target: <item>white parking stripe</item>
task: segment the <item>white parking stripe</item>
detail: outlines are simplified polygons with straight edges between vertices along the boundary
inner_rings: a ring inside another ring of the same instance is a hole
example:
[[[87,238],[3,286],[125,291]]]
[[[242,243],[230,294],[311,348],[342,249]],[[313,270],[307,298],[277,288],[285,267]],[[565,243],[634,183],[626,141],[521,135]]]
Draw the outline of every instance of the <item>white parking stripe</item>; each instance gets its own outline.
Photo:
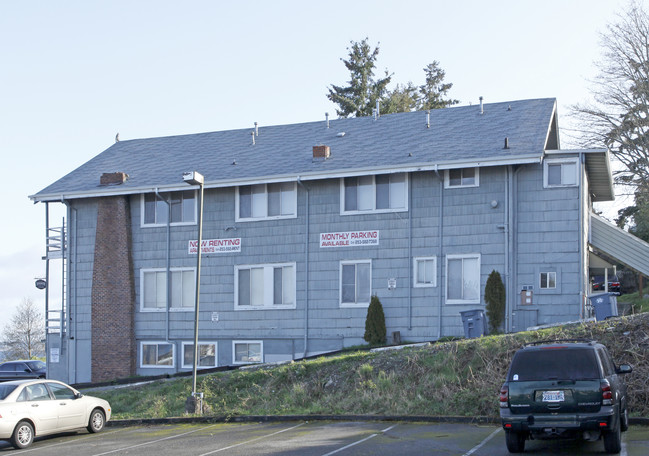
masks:
[[[206,429],[217,426],[220,424],[215,424],[213,425],[204,427],[183,433],[143,443],[131,446],[93,455],[94,456],[101,456],[131,449],[148,445],[180,437],[200,431]]]
[[[90,435],[72,440],[67,439],[61,442],[57,443],[40,445],[25,449],[21,450],[21,454],[29,452],[45,450],[58,446],[63,445],[68,445],[77,442],[93,438],[98,438],[99,435],[93,434],[94,435]],[[109,431],[111,432],[103,431],[100,435],[107,435],[113,434],[118,432],[122,432],[126,429],[118,429],[120,430]]]
[[[490,440],[499,432],[501,431],[501,428],[498,428],[487,437],[479,444],[473,448],[463,455],[464,456],[469,456],[474,453],[483,446]]]
[[[340,452],[359,444],[369,440],[379,435],[379,433],[375,433],[365,438],[347,445],[343,447],[333,451],[326,454],[322,456],[329,456]],[[398,425],[396,424],[394,425],[389,427],[379,432],[382,434],[392,429]]]
[[[199,456],[204,456],[209,455],[230,449],[240,446],[244,445],[276,435],[296,428],[301,426],[306,423],[301,423],[297,425],[286,429],[285,429],[266,435],[262,436],[243,442],[233,445],[219,449],[206,453]]]

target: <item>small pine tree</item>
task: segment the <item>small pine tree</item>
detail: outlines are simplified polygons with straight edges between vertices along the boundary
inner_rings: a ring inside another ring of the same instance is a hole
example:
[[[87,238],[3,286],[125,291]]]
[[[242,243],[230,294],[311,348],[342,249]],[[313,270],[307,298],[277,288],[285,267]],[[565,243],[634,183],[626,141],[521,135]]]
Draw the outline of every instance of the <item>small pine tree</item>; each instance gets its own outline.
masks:
[[[385,344],[386,340],[386,333],[385,318],[381,302],[377,296],[373,295],[371,299],[367,314],[365,328],[364,340],[373,345]]]
[[[506,293],[504,285],[499,272],[492,270],[487,280],[485,287],[485,294],[484,299],[487,304],[486,309],[489,325],[490,333],[495,333],[499,332],[505,316],[505,309]]]

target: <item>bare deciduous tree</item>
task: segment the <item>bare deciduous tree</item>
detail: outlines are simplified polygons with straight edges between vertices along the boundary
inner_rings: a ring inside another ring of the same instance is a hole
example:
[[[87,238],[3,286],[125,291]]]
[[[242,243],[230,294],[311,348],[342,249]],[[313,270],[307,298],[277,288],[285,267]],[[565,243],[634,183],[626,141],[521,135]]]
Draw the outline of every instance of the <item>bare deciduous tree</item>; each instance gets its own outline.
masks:
[[[11,323],[5,326],[1,342],[3,347],[4,352],[6,359],[31,359],[45,356],[45,348],[43,340],[45,339],[45,326],[43,317],[36,305],[30,298],[24,298],[11,319]]]
[[[631,2],[626,12],[618,16],[617,22],[610,24],[602,35],[603,58],[598,64],[600,72],[592,83],[591,92],[593,101],[573,106],[572,111],[579,124],[577,130],[581,147],[608,147],[612,154],[623,164],[625,169],[616,176],[617,183],[631,185],[632,191],[649,188],[649,15],[638,2]]]

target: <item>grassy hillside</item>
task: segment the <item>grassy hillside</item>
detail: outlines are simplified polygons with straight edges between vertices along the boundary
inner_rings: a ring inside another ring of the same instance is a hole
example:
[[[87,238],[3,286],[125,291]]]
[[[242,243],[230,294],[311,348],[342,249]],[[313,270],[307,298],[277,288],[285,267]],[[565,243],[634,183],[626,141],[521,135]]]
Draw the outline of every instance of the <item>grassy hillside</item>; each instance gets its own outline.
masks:
[[[208,414],[218,416],[253,415],[328,414],[498,416],[498,393],[513,353],[526,342],[563,338],[584,338],[597,340],[607,345],[616,363],[630,363],[635,371],[626,377],[630,392],[629,412],[634,416],[649,416],[649,362],[647,358],[649,343],[649,313],[612,319],[599,323],[578,324],[516,334],[433,344],[426,346],[376,352],[357,351],[333,357],[324,357],[314,360],[200,376],[198,390],[204,392]],[[191,379],[178,379],[106,391],[97,391],[89,394],[103,397],[111,402],[115,419],[175,417],[184,415],[185,401],[191,390]]]

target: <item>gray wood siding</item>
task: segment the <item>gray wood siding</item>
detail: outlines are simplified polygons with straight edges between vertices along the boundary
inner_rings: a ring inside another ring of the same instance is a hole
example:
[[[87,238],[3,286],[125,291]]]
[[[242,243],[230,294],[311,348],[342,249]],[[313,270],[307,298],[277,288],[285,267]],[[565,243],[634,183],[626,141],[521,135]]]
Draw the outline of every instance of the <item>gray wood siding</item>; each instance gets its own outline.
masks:
[[[241,253],[202,255],[200,341],[218,341],[219,364],[232,363],[232,340],[263,340],[266,359],[283,359],[301,355],[304,349],[305,313],[308,304],[308,353],[317,353],[362,343],[367,309],[340,307],[340,261],[371,260],[372,290],[383,303],[388,334],[400,330],[402,340],[417,341],[433,340],[440,336],[460,336],[464,334],[460,311],[483,308],[484,285],[490,272],[496,269],[506,281],[506,220],[507,167],[480,168],[480,187],[443,188],[443,173],[419,172],[410,174],[408,211],[340,215],[340,179],[305,182],[309,190],[308,279],[305,265],[306,191],[298,184],[297,218],[243,222],[235,222],[235,188],[205,190],[203,239],[241,238]],[[516,256],[516,291],[529,284],[534,287],[534,306],[523,309],[533,311],[540,323],[578,318],[579,312],[579,228],[578,191],[576,187],[544,189],[542,165],[521,166],[515,175],[515,244],[511,247]],[[139,350],[141,341],[163,341],[168,338],[176,347],[176,371],[182,365],[182,342],[193,341],[194,307],[185,311],[153,312],[141,311],[141,270],[166,268],[167,227],[141,227],[141,195],[130,197],[133,240],[133,259],[136,293],[135,331]],[[235,310],[235,265],[294,263],[296,267],[296,307],[292,309]],[[96,210],[93,200],[74,201],[78,216],[77,224],[76,343],[86,347],[79,353],[90,353],[90,301]],[[480,304],[446,304],[446,255],[480,254]],[[195,268],[197,256],[188,254],[188,242],[197,238],[197,224],[170,227],[170,267]],[[375,230],[380,232],[379,246],[319,248],[320,233]],[[436,257],[436,287],[413,287],[413,257]],[[545,271],[557,271],[558,289],[539,290],[538,274]],[[139,369],[139,374],[160,373],[161,369]],[[388,290],[388,279],[396,279],[396,289]],[[515,309],[521,298],[512,296]],[[213,313],[218,313],[218,322],[211,321]],[[80,382],[85,374],[78,368]]]
[[[522,167],[517,177],[517,245],[517,290],[522,290],[523,286],[533,286],[533,305],[529,309],[538,309],[538,324],[543,324],[578,319],[580,308],[579,237],[579,187],[543,188],[543,166],[539,164]],[[540,272],[553,272],[557,272],[557,289],[540,289]],[[525,311],[526,306],[520,306],[520,298],[517,306]]]

